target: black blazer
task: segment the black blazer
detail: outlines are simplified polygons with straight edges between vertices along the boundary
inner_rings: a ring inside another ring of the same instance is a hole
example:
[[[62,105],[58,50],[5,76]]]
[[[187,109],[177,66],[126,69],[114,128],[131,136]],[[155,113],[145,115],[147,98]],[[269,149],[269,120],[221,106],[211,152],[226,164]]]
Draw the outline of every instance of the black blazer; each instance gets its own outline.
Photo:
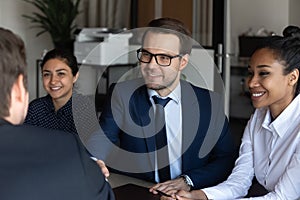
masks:
[[[218,94],[192,85],[185,81],[181,81],[182,101],[182,139],[182,173],[189,176],[192,180],[196,189],[214,185],[226,179],[232,170],[238,149],[235,145],[232,137],[230,133],[228,121],[224,113],[223,101]],[[134,154],[127,156],[123,156],[117,151],[107,159],[107,164],[113,163],[112,168],[120,170],[119,166],[126,164],[131,166],[137,173],[128,173],[132,176],[154,182],[155,178],[154,173],[154,154],[150,154],[155,151],[154,127],[151,124],[151,105],[146,87],[141,79],[120,83],[115,86],[100,117],[100,126],[108,138],[122,149]],[[148,168],[142,173],[137,172],[142,168]],[[139,157],[138,154],[133,153],[150,153]]]
[[[92,160],[77,136],[73,134],[40,128],[27,125],[12,125],[0,119],[0,199],[3,200],[67,200],[101,200],[105,199],[112,200],[114,196],[110,187],[97,164]]]

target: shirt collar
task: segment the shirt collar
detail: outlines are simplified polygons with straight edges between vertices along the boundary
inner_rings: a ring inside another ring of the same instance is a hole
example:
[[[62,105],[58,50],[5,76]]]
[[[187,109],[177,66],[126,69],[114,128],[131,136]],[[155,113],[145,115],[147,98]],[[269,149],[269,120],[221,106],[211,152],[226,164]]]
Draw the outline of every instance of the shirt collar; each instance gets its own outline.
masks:
[[[73,110],[69,108],[72,107],[72,95],[71,97],[64,106],[63,106],[59,109],[58,110],[56,113],[58,114],[60,113],[65,114],[71,110]],[[49,95],[45,96],[45,100],[46,108],[50,111],[51,111],[55,112],[54,103],[53,105],[52,97],[48,94]]]
[[[169,97],[175,102],[178,104],[180,103],[181,99],[181,87],[180,82],[176,87],[170,94],[165,97],[161,97],[155,90],[151,89],[147,89],[150,100],[152,103],[152,96],[157,96],[164,99],[168,97]]]
[[[278,137],[282,137],[286,134],[289,127],[288,124],[291,123],[291,119],[296,119],[300,117],[300,111],[299,113],[300,107],[300,95],[297,95],[294,99],[283,111],[272,123],[271,118],[271,114],[269,108],[268,111],[266,113],[263,123],[263,127],[272,130],[280,136]]]

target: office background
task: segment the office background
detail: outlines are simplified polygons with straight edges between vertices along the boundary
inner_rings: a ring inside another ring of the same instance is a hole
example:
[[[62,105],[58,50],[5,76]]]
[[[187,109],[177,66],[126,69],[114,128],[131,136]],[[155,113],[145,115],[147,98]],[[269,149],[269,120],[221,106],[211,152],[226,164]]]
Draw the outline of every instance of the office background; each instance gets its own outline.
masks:
[[[272,31],[277,34],[281,34],[283,28],[290,24],[300,25],[300,12],[297,11],[300,9],[300,0],[295,0],[228,0],[230,5],[229,9],[230,29],[231,34],[230,39],[231,48],[230,52],[235,55],[238,55],[239,51],[238,44],[238,36],[250,28],[255,32],[261,28]],[[30,28],[31,24],[24,18],[20,16],[23,14],[30,14],[34,9],[32,6],[20,0],[2,0],[0,3],[0,26],[1,26],[11,29],[22,37],[25,42],[27,49],[27,57],[29,77],[29,88],[30,100],[36,98],[36,77],[41,75],[36,74],[36,60],[42,56],[44,50],[54,48],[50,37],[47,33],[37,37],[35,36],[38,31],[39,30]],[[78,18],[77,22],[79,26],[86,24],[87,17],[87,13],[81,13]],[[88,16],[91,24],[96,24],[99,22],[97,13],[93,19],[93,12],[89,12]],[[240,90],[240,77],[232,77],[233,85],[238,90]],[[87,2],[92,4],[98,1],[96,0],[82,0],[82,3]],[[170,9],[182,9],[175,5],[170,5]],[[128,10],[129,7],[123,6],[124,11]],[[148,3],[155,0],[147,0]],[[153,12],[157,12],[156,7]],[[145,21],[149,21],[146,18]]]

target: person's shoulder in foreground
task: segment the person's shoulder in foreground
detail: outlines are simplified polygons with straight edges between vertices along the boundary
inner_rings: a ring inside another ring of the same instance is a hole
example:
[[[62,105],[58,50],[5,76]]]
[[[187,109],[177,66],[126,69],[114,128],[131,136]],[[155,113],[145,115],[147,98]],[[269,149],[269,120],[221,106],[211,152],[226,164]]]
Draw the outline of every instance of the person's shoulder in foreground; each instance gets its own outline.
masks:
[[[0,163],[0,200],[11,199],[52,199],[76,199],[80,200],[93,199],[115,199],[109,184],[105,180],[103,175],[98,165],[92,160],[78,137],[74,134],[57,131],[26,125],[13,125],[8,122],[0,126],[0,154],[1,158]]]
[[[0,93],[1,98],[0,105],[0,199],[3,200],[31,199],[29,200],[52,199],[76,199],[80,200],[85,199],[115,199],[109,184],[105,180],[103,175],[96,162],[92,161],[88,153],[82,145],[81,141],[75,135],[62,132],[49,130],[25,125],[21,125],[26,115],[28,106],[27,75],[25,50],[24,43],[19,37],[9,30],[0,27],[0,84],[2,87]]]

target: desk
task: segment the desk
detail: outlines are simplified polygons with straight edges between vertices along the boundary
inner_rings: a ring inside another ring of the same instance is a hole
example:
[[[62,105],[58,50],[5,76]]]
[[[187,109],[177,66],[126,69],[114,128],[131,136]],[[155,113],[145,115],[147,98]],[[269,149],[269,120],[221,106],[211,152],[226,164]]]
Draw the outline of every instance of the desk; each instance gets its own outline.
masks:
[[[148,187],[148,188],[154,185],[155,183],[144,181],[146,180],[143,180],[131,177],[119,174],[114,173],[110,173],[108,180],[112,188],[114,188],[127,184],[131,183],[134,184],[141,186]]]
[[[122,186],[114,188],[113,190],[115,197],[116,200],[160,200],[161,195],[157,194],[156,195],[149,192],[149,189],[145,187],[136,185],[134,184],[127,184]]]
[[[131,177],[114,173],[111,173],[108,179],[110,184],[113,189],[116,199],[117,200],[142,200],[140,199],[147,200],[158,200],[160,199],[160,195],[155,195],[149,192],[149,188],[154,185],[154,183],[145,181],[140,179],[138,179]]]
[[[149,182],[131,177],[114,173],[111,173],[109,177],[109,182],[114,191],[114,192],[116,196],[116,200],[149,200],[156,200],[160,199],[160,195],[154,195],[149,192],[148,194],[148,188],[154,185],[154,183]],[[251,186],[246,197],[255,197],[263,195],[265,195],[269,192],[266,189],[257,182],[256,178],[254,178]]]

